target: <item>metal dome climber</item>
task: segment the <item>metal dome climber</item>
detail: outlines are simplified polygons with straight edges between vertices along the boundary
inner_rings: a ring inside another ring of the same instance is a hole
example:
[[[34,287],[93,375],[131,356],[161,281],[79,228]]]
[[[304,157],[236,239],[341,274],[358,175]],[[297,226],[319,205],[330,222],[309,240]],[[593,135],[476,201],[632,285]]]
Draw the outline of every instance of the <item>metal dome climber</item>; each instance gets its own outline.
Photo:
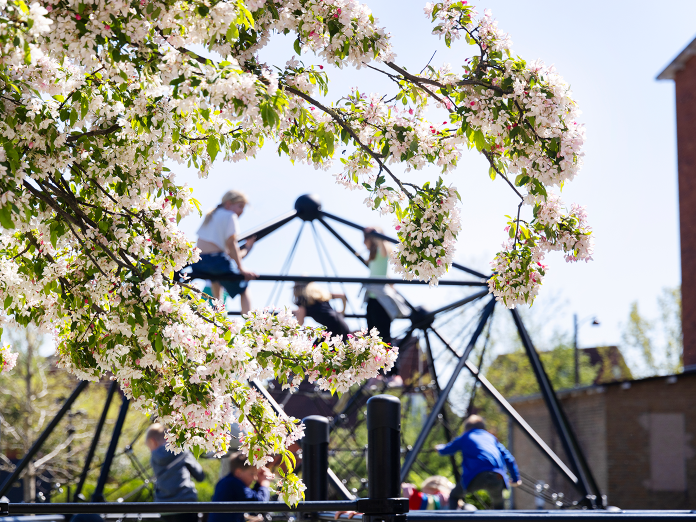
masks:
[[[464,368],[552,464],[575,488],[580,498],[575,504],[588,507],[604,507],[601,493],[570,425],[517,310],[510,311],[568,462],[563,461],[480,372],[482,358],[488,344],[491,321],[497,303],[488,292],[486,275],[454,262],[451,268],[470,275],[473,279],[439,281],[440,286],[474,287],[474,293],[432,311],[409,304],[412,314],[405,320],[408,324],[401,334],[393,336],[404,350],[399,357],[411,357],[413,365],[426,367],[406,376],[404,387],[397,391],[410,406],[419,400],[428,413],[414,441],[402,440],[404,458],[400,480],[405,480],[414,465],[427,472],[427,466],[418,458],[427,452],[426,441],[432,442],[435,425],[441,425],[444,439],[449,439],[461,429],[461,418],[452,415],[447,402],[456,382]],[[390,278],[343,277],[338,274],[316,231],[315,221],[319,223],[366,267],[368,261],[331,225],[335,223],[365,232],[365,227],[322,210],[320,200],[317,195],[303,195],[297,199],[293,210],[240,236],[240,245],[253,235],[260,241],[296,218],[303,222],[279,275],[259,275],[258,280],[277,283],[311,281],[344,284],[372,283],[402,285],[422,285],[428,283]],[[306,385],[293,395],[254,381],[254,386],[260,391],[279,415],[291,414],[299,418],[319,413],[331,417],[333,463],[340,465],[341,473],[329,472],[335,494],[347,498],[353,496],[346,484],[359,491],[367,479],[360,473],[364,466],[364,441],[360,441],[355,428],[363,421],[359,412],[373,392],[386,390],[386,383],[366,383],[344,394],[340,402],[331,401]],[[322,259],[323,276],[287,275],[301,235],[307,222],[312,229],[321,257],[322,250],[335,275],[328,276]],[[0,497],[11,487],[88,383],[84,380],[77,387],[13,472],[0,487]],[[93,499],[103,501],[103,490],[114,457],[128,407],[128,402],[124,397]],[[80,481],[81,486],[92,464],[92,459],[105,419],[105,412],[97,426]],[[450,342],[442,334],[441,327],[461,317],[466,319],[459,332]],[[521,490],[559,502],[530,484],[524,484]],[[190,278],[211,279],[211,275],[193,270],[186,275]],[[477,343],[483,339],[478,365],[469,360],[476,352]],[[368,234],[396,244],[396,239],[372,230]],[[451,460],[453,475],[459,480],[459,471],[453,456]],[[114,390],[112,385],[105,407],[106,413]],[[348,318],[365,318],[363,314],[351,313]],[[423,350],[413,341],[418,338],[424,342]],[[433,348],[438,344],[442,348],[437,353]],[[297,401],[299,410],[292,411]]]
[[[452,268],[475,277],[468,280],[441,280],[439,286],[479,287],[477,292],[432,311],[409,304],[412,312],[408,318],[409,324],[399,337],[400,348],[416,335],[420,335],[425,344],[424,352],[428,379],[424,382],[424,375],[411,379],[401,391],[402,395],[421,394],[429,401],[429,413],[416,440],[411,443],[403,441],[405,456],[400,476],[404,482],[413,466],[419,464],[419,457],[436,424],[442,424],[444,437],[449,439],[460,430],[445,406],[455,383],[465,368],[479,385],[488,393],[562,475],[570,481],[581,496],[579,504],[602,508],[602,495],[527,331],[517,310],[510,311],[568,462],[564,463],[511,405],[480,372],[481,352],[478,365],[469,361],[483,332],[490,324],[496,304],[494,297],[484,300],[489,294],[486,281],[489,276],[454,262]],[[367,284],[422,285],[426,282],[387,278],[327,276],[325,266],[323,276],[301,276],[287,274],[306,222],[312,227],[320,259],[323,251],[332,267],[332,262],[316,231],[315,222],[319,223],[366,267],[368,263],[359,253],[334,227],[333,222],[364,232],[366,227],[324,211],[318,195],[306,194],[296,200],[294,210],[240,236],[240,244],[254,234],[260,241],[296,218],[302,220],[301,227],[280,273],[276,275],[260,275],[258,280],[281,282],[323,282],[345,284]],[[355,425],[360,417],[358,411],[374,391],[385,391],[386,384],[376,390],[366,383],[347,393],[339,403],[316,392],[306,382],[296,394],[273,389],[267,390],[257,383],[278,413],[288,412],[299,419],[314,414],[331,415],[332,451],[344,471],[352,468],[336,457],[342,452],[361,459],[363,448],[355,438],[355,430],[350,428],[342,439],[334,435],[344,425]],[[466,307],[479,307],[452,342],[447,341],[435,322],[443,317],[446,322],[457,318],[456,312]],[[370,230],[368,234],[392,243],[399,243],[395,238]],[[335,490],[348,494],[343,484],[351,482],[346,477],[339,477],[342,483],[334,482]],[[437,359],[450,355],[450,364],[438,370]],[[191,278],[209,279],[208,275],[194,271],[188,274]],[[453,475],[459,480],[459,471],[452,457]],[[540,493],[526,484],[522,489],[536,495]],[[453,365],[451,374],[442,388],[443,377]],[[432,348],[438,342],[443,348],[437,355]],[[365,318],[363,314],[351,313],[346,318]],[[451,346],[464,339],[459,350]],[[352,441],[354,448],[340,447]],[[360,484],[365,485],[364,477],[359,477]],[[404,351],[399,358],[409,355]],[[277,292],[271,291],[271,300]],[[483,351],[489,340],[487,335]]]

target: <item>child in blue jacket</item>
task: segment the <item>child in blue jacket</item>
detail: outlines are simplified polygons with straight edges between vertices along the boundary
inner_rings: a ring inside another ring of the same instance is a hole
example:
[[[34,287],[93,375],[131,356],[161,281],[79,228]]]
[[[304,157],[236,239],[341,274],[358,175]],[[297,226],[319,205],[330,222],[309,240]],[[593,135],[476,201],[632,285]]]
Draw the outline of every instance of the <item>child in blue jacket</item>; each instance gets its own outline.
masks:
[[[484,419],[477,415],[471,415],[465,422],[465,431],[461,436],[445,445],[439,445],[435,447],[441,455],[450,455],[460,451],[462,455],[462,471],[461,484],[465,491],[474,492],[481,490],[487,491],[491,499],[491,509],[504,509],[503,490],[511,486],[518,486],[521,482],[518,467],[512,454],[490,433],[486,431]],[[512,484],[508,478],[507,471],[512,476]]]
[[[265,467],[258,469],[252,465],[246,464],[247,456],[240,452],[230,455],[230,473],[217,482],[212,502],[251,501],[267,502],[270,498],[270,482],[275,476]],[[244,513],[211,513],[208,518],[208,522],[244,522]],[[255,483],[254,488],[250,487]]]

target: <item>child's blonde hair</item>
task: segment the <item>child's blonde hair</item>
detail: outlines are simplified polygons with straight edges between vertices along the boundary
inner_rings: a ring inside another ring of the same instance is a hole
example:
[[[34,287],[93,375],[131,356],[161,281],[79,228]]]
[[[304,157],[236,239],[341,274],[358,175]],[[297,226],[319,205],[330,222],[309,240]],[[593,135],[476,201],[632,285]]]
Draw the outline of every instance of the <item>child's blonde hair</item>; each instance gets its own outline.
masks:
[[[294,299],[295,303],[299,306],[310,306],[318,302],[326,302],[331,300],[331,294],[320,286],[313,282],[306,283],[302,282],[296,282],[293,289]]]
[[[146,440],[152,440],[156,442],[161,445],[165,443],[165,428],[162,424],[158,423],[153,423],[148,429],[146,433]]]
[[[446,477],[442,476],[431,476],[424,480],[421,486],[421,491],[425,491],[426,489],[432,491],[437,491],[442,493],[448,497],[454,487],[454,486]]]
[[[223,196],[220,204],[216,207],[212,209],[207,212],[204,220],[204,224],[208,224],[212,218],[214,212],[223,206],[226,202],[237,203],[242,202],[240,203],[248,204],[249,201],[247,196],[243,192],[234,190],[228,190]]]

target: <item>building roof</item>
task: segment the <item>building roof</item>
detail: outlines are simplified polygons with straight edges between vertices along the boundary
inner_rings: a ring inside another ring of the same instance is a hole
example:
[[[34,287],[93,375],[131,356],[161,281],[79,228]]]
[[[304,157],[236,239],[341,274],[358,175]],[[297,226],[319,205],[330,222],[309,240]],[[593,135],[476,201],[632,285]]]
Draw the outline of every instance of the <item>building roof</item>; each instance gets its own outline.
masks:
[[[587,394],[604,393],[607,387],[612,386],[619,386],[625,390],[630,389],[634,384],[639,385],[643,383],[659,380],[663,380],[668,384],[675,384],[679,379],[686,378],[696,378],[696,370],[685,370],[684,372],[676,374],[664,375],[657,375],[635,379],[620,380],[598,384],[594,384],[573,388],[554,390],[558,397],[573,396],[582,393]],[[512,404],[542,399],[543,397],[539,392],[531,395],[506,398]]]
[[[696,55],[696,38],[690,42],[677,56],[657,77],[658,80],[674,80],[677,73],[684,68],[686,64],[692,56]]]

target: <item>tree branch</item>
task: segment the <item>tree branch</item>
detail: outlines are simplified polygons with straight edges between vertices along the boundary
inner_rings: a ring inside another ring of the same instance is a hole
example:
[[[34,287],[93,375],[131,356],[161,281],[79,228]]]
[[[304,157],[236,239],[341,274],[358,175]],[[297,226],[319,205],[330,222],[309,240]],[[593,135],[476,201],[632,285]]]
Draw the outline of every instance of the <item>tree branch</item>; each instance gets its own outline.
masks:
[[[117,124],[114,124],[106,129],[100,129],[87,132],[77,135],[71,135],[66,139],[66,143],[72,143],[80,139],[85,137],[102,136],[110,134],[119,130],[123,127]]]
[[[378,163],[381,169],[385,170],[404,193],[410,198],[413,197],[401,181],[391,172],[381,159],[380,155],[374,152],[361,141],[351,126],[346,123],[336,111],[327,107],[303,92],[288,85],[283,86],[288,91],[314,105],[331,116],[333,120],[347,132],[360,147],[364,151]]]

